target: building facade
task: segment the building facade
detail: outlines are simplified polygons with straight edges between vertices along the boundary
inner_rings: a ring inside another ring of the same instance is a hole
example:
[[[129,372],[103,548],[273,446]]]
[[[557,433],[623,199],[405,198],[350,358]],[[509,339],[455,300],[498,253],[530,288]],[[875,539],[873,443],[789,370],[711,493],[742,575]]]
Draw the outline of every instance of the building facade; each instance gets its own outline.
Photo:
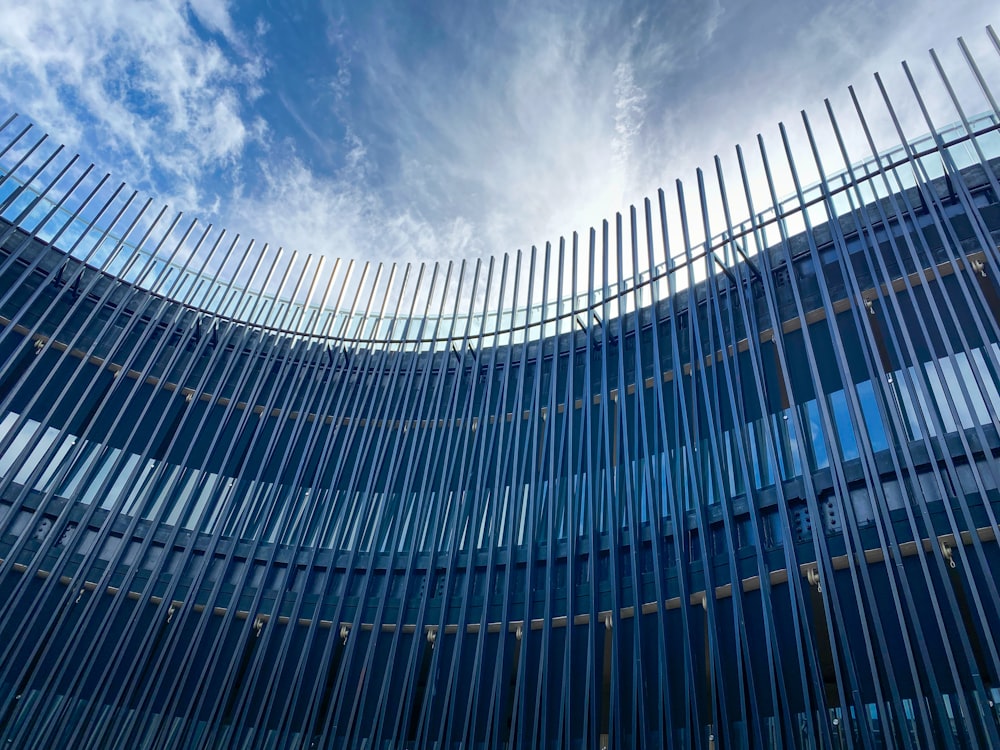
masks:
[[[757,203],[739,150],[740,185],[726,184],[723,172],[643,206],[590,235],[484,262],[399,268],[338,262],[333,269],[198,228],[98,179],[11,119],[0,133],[0,735],[12,747],[1000,747],[1000,600],[997,514],[1000,510],[1000,111],[969,119],[956,98],[957,124],[880,152],[855,165],[838,153],[811,160],[820,182],[803,189],[782,128],[781,157],[758,147],[770,201]],[[793,177],[794,196],[778,202],[772,165]],[[750,220],[734,224],[730,207],[737,192]]]

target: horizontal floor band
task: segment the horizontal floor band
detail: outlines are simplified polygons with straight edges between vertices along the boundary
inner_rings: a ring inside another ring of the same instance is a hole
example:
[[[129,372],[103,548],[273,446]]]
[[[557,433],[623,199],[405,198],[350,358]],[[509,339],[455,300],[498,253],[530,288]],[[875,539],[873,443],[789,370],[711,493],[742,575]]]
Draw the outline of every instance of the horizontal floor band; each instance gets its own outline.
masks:
[[[948,533],[936,537],[937,548],[945,553],[956,546],[956,535]],[[868,564],[884,562],[885,554],[881,547],[864,550],[863,557]],[[403,633],[413,633],[417,629],[414,624],[383,623],[379,627],[382,632],[394,632],[400,626]],[[799,565],[800,576],[817,580],[817,562],[810,562]],[[760,576],[751,576],[742,580],[742,590],[746,593],[759,590],[761,585]],[[783,568],[771,571],[769,577],[771,585],[788,583],[788,570]],[[850,568],[850,555],[840,555],[830,558],[833,570],[844,570]],[[917,554],[918,546],[915,540],[899,544],[900,556],[911,557]],[[980,527],[975,530],[981,542],[995,541],[997,537],[992,527]],[[715,599],[726,599],[732,596],[732,584],[726,584],[715,588]],[[705,594],[703,590],[689,594],[690,606],[705,606]],[[651,614],[659,611],[659,602],[652,601],[640,605],[641,614]],[[673,597],[664,601],[664,609],[668,611],[680,609],[681,597]],[[635,618],[635,606],[619,608],[619,619]],[[568,626],[568,616],[560,615],[552,618],[552,628],[560,628]],[[590,614],[583,613],[573,616],[573,625],[585,625],[590,623]],[[612,610],[603,610],[597,613],[597,621],[607,624],[612,616]],[[508,632],[516,632],[525,625],[523,620],[511,620],[507,626]],[[85,580],[80,589],[80,593],[97,590],[97,583]],[[530,621],[530,630],[541,630],[546,622],[541,617]],[[491,633],[502,632],[502,622],[489,622],[486,630]],[[465,624],[466,633],[478,633],[482,627],[479,622]],[[928,554],[936,548],[930,538],[922,539],[923,550]],[[968,546],[973,542],[972,532],[965,531],[960,534],[963,545]],[[235,619],[246,620],[252,616],[248,610],[235,610]],[[273,615],[262,613],[254,616],[255,622],[268,623]],[[228,614],[229,608],[214,607],[211,614],[222,617]],[[446,634],[458,633],[459,624],[448,624],[443,628]],[[127,598],[138,601],[143,598],[142,592],[128,591]],[[297,623],[305,628],[312,625],[312,618],[298,618]],[[185,606],[184,600],[175,600],[170,603],[173,610],[178,610]],[[149,596],[149,603],[158,606],[164,601],[160,596]],[[27,566],[16,562],[12,570],[21,573],[27,572]],[[319,620],[319,628],[330,629],[333,625],[331,620]],[[120,588],[108,586],[105,592],[111,596],[121,593]],[[362,631],[372,631],[376,626],[371,623],[360,623]],[[65,586],[72,584],[73,578],[63,575],[59,580]],[[50,575],[48,571],[38,570],[35,576],[46,580]],[[340,628],[350,630],[356,626],[351,622],[340,622]],[[437,625],[424,625],[424,631],[437,633]],[[193,608],[195,612],[205,612],[206,605],[196,604]],[[279,624],[289,624],[290,618],[286,616],[278,616]]]

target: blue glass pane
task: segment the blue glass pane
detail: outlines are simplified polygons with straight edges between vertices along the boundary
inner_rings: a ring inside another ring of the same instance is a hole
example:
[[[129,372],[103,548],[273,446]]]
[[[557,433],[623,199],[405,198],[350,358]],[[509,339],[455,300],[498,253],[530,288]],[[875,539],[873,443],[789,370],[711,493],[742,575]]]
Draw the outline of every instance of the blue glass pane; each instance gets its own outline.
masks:
[[[872,381],[866,381],[856,385],[856,389],[869,440],[874,451],[880,451],[888,448],[888,442],[884,425],[876,402]]]
[[[820,469],[829,466],[829,459],[824,434],[822,429],[817,400],[812,400],[805,405],[806,421],[810,435],[810,441],[811,457],[814,469]]]
[[[828,396],[838,436],[838,441],[841,451],[842,459],[847,460],[857,458],[859,454],[857,442],[845,393],[841,390],[833,393]]]

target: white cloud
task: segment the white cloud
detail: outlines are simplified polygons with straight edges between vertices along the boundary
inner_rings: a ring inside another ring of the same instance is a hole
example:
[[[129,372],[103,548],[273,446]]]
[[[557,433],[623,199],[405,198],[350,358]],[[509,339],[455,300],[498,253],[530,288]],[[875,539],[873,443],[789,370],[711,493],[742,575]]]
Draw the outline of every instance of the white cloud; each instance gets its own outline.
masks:
[[[225,3],[201,0],[190,5],[183,3],[92,1],[83,13],[79,4],[55,0],[8,3],[4,10],[5,33],[0,36],[0,74],[7,83],[7,98],[63,140],[90,148],[89,157],[113,163],[118,175],[169,200],[176,197],[188,204],[214,199],[205,192],[204,172],[234,165],[249,141],[260,138],[266,128],[260,118],[246,119],[244,103],[255,96],[264,65],[257,58],[228,55],[214,42],[201,38],[192,26],[193,13],[204,27],[234,41],[237,37]]]
[[[448,29],[450,43],[459,49],[460,67],[451,59],[430,58],[414,71],[383,35],[359,51],[374,108],[381,112],[401,158],[384,187],[391,205],[405,205],[431,223],[460,221],[473,228],[473,247],[495,254],[546,242],[575,229],[583,231],[621,203],[633,157],[631,151],[643,128],[645,94],[635,79],[632,55],[638,44],[632,37],[644,32],[626,28],[605,42],[598,39],[611,21],[607,13],[576,12],[562,13],[518,7],[505,16],[501,11],[487,30]],[[434,257],[453,255],[445,246]]]
[[[232,41],[238,40],[238,36],[234,28],[230,14],[228,0],[187,0],[190,8],[202,23],[210,30],[221,34]]]
[[[262,189],[238,196],[231,204],[233,223],[258,236],[280,238],[280,244],[292,250],[375,261],[414,262],[450,255],[464,255],[473,248],[470,226],[460,218],[447,223],[431,222],[406,207],[391,207],[364,184],[364,149],[357,137],[348,133],[347,146],[350,152],[345,168],[335,175],[322,176],[307,168],[293,150],[271,164],[262,165]]]
[[[615,136],[612,141],[612,148],[618,159],[627,164],[631,156],[633,142],[640,133],[644,117],[644,105],[647,97],[644,91],[634,83],[632,65],[623,61],[619,63],[615,70]]]

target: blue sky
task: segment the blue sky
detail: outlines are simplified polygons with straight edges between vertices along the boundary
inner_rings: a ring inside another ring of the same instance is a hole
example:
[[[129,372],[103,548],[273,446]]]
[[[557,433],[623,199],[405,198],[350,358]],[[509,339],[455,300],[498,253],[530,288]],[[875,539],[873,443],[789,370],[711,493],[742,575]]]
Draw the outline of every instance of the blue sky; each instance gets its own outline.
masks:
[[[731,166],[735,142],[750,144],[760,131],[776,151],[778,120],[796,124],[801,107],[821,119],[823,96],[830,96],[838,112],[849,115],[846,85],[854,82],[867,106],[878,109],[871,72],[883,71],[892,91],[907,91],[897,62],[909,58],[918,74],[934,79],[925,50],[934,45],[961,72],[955,37],[964,34],[983,65],[996,71],[997,52],[989,47],[982,27],[1000,20],[983,0],[861,2],[550,2],[242,2],[194,0],[190,2],[5,0],[0,5],[0,109],[23,113],[100,168],[177,208],[250,236],[306,252],[401,261],[481,256],[524,248],[589,228],[679,177],[691,183],[695,166],[709,167],[716,152]]]

